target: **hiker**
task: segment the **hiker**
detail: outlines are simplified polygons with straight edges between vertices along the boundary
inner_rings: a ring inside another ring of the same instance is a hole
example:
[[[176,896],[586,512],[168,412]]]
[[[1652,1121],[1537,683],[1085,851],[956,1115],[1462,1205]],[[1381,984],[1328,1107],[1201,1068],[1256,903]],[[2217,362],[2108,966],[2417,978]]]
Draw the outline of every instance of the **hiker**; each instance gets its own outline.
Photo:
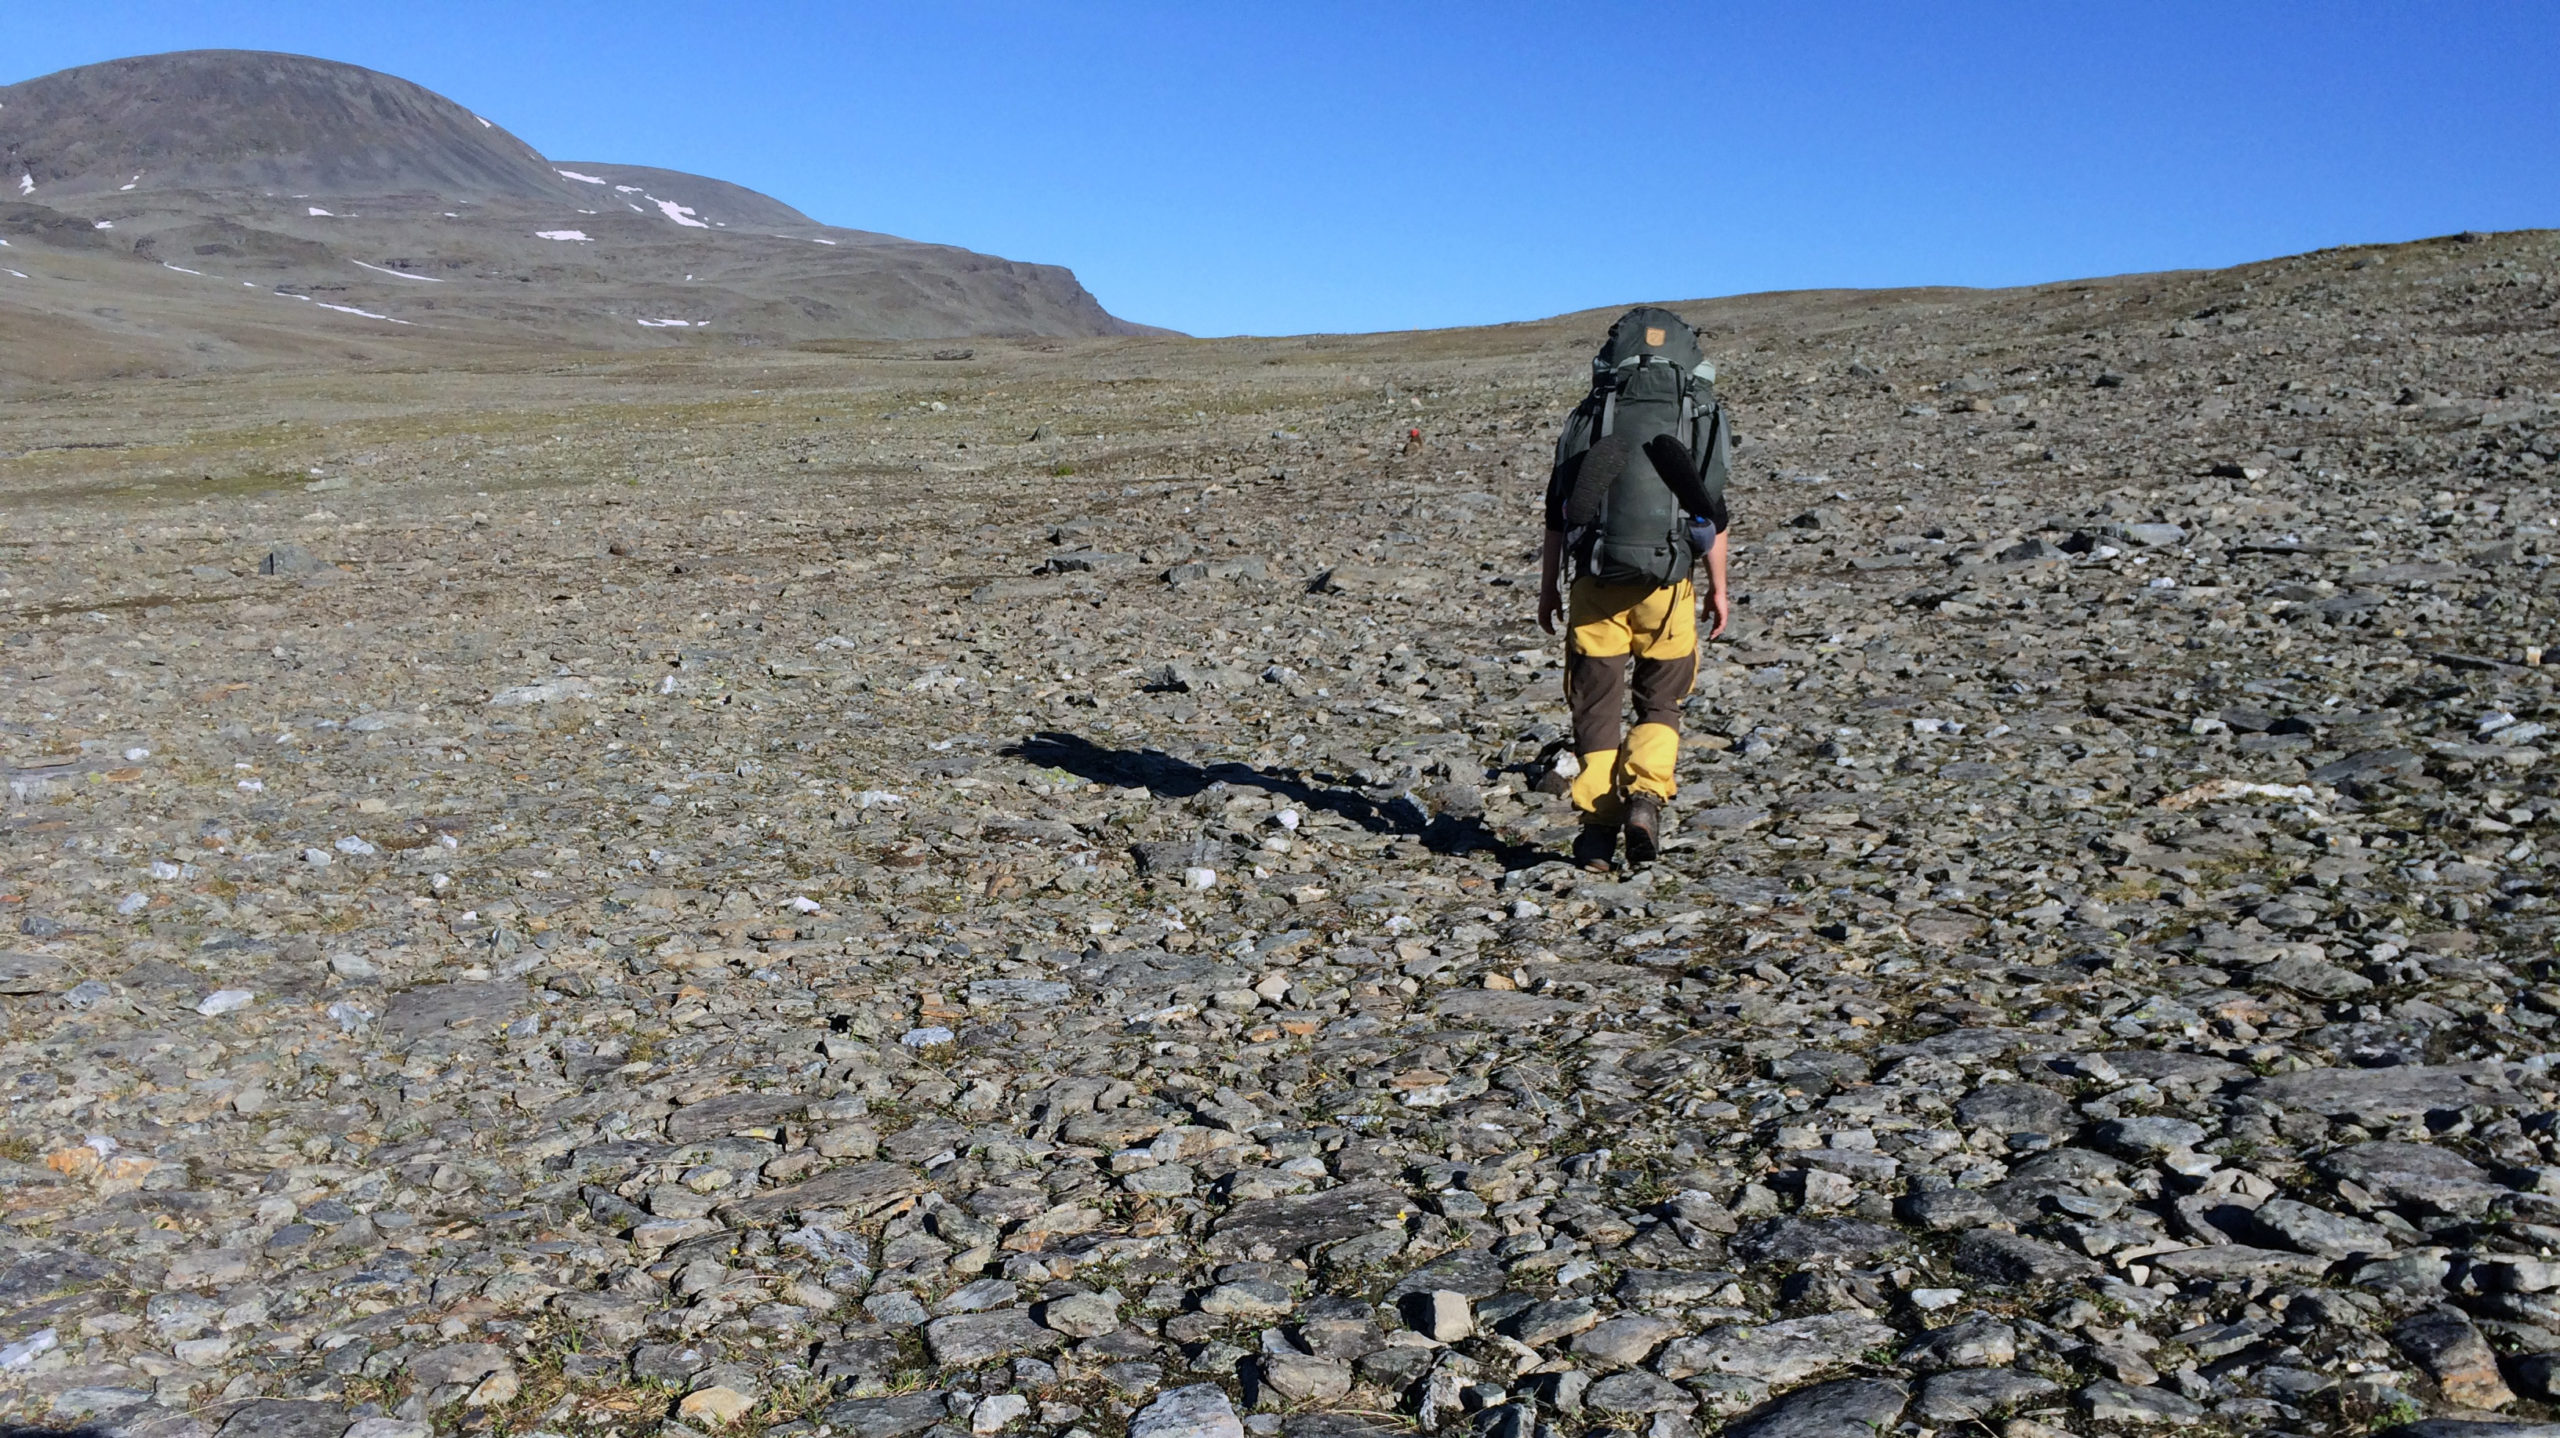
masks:
[[[1623,830],[1629,866],[1652,863],[1659,849],[1664,804],[1674,797],[1680,705],[1694,684],[1699,660],[1696,568],[1703,562],[1711,638],[1723,634],[1730,620],[1724,488],[1731,442],[1713,387],[1714,373],[1691,326],[1669,310],[1639,306],[1618,319],[1593,361],[1592,389],[1565,421],[1547,491],[1539,618],[1547,634],[1566,620],[1566,687],[1579,766],[1569,793],[1582,822],[1572,858],[1595,872],[1611,868]],[[1570,595],[1558,588],[1568,555],[1574,567]],[[1631,697],[1637,722],[1628,733],[1624,713]]]

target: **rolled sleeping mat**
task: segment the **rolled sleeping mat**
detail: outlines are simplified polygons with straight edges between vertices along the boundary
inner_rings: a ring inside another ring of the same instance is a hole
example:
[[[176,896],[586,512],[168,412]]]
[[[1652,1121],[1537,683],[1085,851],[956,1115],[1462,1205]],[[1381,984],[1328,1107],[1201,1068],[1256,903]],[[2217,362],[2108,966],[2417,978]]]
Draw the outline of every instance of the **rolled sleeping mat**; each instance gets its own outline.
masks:
[[[1686,448],[1670,435],[1657,435],[1645,444],[1644,453],[1688,513],[1710,519],[1720,533],[1728,527],[1728,511],[1721,495],[1709,495]]]

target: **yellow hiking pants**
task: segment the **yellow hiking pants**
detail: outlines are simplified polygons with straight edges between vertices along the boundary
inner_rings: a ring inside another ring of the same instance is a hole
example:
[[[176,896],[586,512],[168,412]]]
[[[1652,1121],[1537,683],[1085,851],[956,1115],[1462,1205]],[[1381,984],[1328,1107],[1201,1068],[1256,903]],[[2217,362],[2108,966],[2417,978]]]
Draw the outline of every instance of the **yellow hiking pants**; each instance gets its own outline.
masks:
[[[1688,579],[1663,589],[1645,585],[1604,586],[1584,577],[1573,582],[1568,598],[1566,689],[1581,770],[1571,788],[1571,801],[1589,822],[1620,823],[1628,795],[1642,792],[1666,801],[1674,796],[1680,703],[1693,688],[1697,674],[1699,646],[1693,585]],[[1632,733],[1625,733],[1625,711],[1632,696],[1636,720]]]

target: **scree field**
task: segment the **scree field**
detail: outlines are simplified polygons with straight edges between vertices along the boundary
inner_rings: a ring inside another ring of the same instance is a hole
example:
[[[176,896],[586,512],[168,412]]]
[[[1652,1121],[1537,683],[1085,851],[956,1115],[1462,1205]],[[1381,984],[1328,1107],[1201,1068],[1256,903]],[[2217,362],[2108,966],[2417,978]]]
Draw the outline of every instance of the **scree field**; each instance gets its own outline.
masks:
[[[1692,304],[1745,444],[1734,474],[1736,629],[1706,652],[1663,861],[1631,876],[1568,867],[1559,647],[1534,625],[1539,507],[1554,430],[1613,311],[1462,332],[1213,342],[1152,336],[509,355],[384,365],[109,381],[0,399],[0,1310],[0,1393],[16,1421],[138,1435],[1228,1435],[1853,1433],[2356,1432],[2469,1408],[2546,1418],[2560,1394],[2560,991],[2553,892],[2560,433],[2560,241],[2487,235],[2025,290],[1780,294]]]

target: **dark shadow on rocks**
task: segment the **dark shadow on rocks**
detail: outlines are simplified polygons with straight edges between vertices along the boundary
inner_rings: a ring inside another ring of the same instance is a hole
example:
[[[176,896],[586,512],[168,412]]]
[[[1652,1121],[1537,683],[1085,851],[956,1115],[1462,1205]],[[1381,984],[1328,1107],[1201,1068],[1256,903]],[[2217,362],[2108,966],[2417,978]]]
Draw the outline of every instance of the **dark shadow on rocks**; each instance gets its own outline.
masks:
[[[1534,845],[1506,841],[1476,817],[1429,816],[1408,794],[1380,801],[1355,788],[1325,782],[1330,777],[1295,771],[1267,771],[1234,761],[1203,766],[1158,751],[1109,749],[1069,732],[1045,731],[1004,750],[1007,756],[1065,771],[1092,782],[1143,787],[1159,798],[1189,798],[1219,784],[1259,788],[1311,809],[1336,814],[1370,833],[1395,834],[1416,840],[1433,853],[1452,855],[1483,853],[1494,855],[1505,869],[1526,868],[1561,856]]]

